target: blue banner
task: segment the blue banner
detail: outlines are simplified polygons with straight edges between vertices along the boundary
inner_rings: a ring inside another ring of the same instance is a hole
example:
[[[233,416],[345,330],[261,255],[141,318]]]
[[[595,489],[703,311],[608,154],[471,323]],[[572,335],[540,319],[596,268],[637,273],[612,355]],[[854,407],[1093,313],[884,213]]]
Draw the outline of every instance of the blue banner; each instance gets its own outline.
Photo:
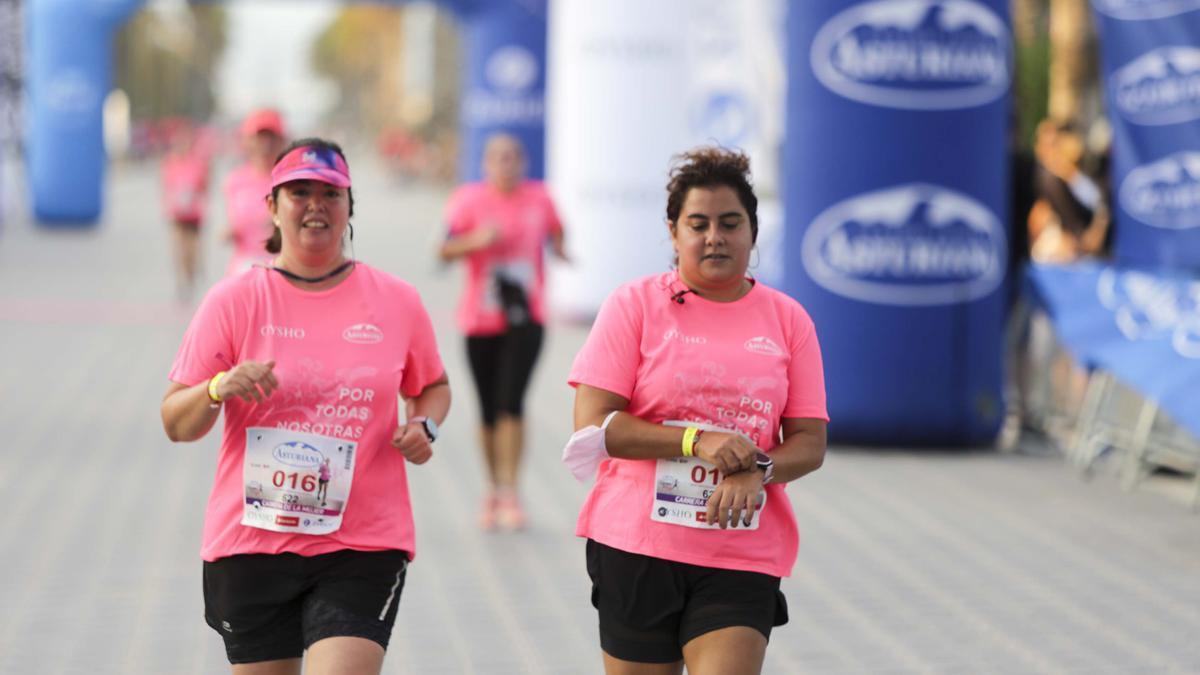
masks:
[[[788,116],[784,160],[786,291],[806,305],[816,323],[824,354],[832,439],[842,442],[918,445],[983,444],[992,441],[1003,419],[1002,370],[1008,230],[1006,136],[1013,50],[1006,0],[813,0],[790,3]]]
[[[1114,131],[1112,181],[1115,198],[1115,260],[1122,265],[1200,269],[1200,0],[1092,0],[1100,38],[1108,115]]]
[[[1180,274],[1118,268],[1097,263],[1082,263],[1069,266],[1032,266],[1028,273],[1034,295],[1051,317],[1058,336],[1082,366],[1104,369],[1146,398],[1157,402],[1178,424],[1200,437],[1200,352],[1200,279]]]
[[[544,105],[547,26],[547,0],[489,0],[484,2],[460,3],[463,20],[466,69],[462,92],[460,173],[464,180],[478,180],[481,175],[481,158],[487,138],[496,132],[506,132],[518,138],[526,148],[528,176],[539,179],[544,176]]]

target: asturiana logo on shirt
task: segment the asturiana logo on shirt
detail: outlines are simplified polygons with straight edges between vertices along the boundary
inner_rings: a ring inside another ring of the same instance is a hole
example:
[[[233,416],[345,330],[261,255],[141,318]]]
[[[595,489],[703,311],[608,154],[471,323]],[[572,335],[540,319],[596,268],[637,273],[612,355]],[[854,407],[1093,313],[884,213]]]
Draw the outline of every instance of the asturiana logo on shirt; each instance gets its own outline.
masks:
[[[702,336],[692,336],[686,335],[675,329],[671,329],[664,332],[663,341],[674,341],[686,344],[707,344],[707,338]]]
[[[784,353],[782,349],[768,337],[760,336],[748,340],[743,344],[746,351],[757,354],[771,356],[780,356]]]
[[[322,453],[315,448],[303,442],[296,441],[281,444],[275,447],[272,452],[273,457],[281,463],[300,468],[316,468],[320,466],[323,459]]]
[[[268,324],[260,327],[260,334],[265,337],[281,337],[291,339],[301,340],[305,338],[307,332],[302,328],[297,328]]]
[[[343,339],[349,342],[357,344],[375,344],[381,342],[384,336],[380,328],[372,324],[366,323],[360,323],[347,327],[342,334]]]
[[[1166,125],[1184,122],[1200,118],[1200,49],[1186,46],[1175,46],[1156,49],[1140,56],[1112,73],[1110,80],[1110,86],[1117,109],[1130,122],[1143,125]]]
[[[873,105],[914,110],[956,109],[982,105],[998,99],[1008,90],[1011,77],[1010,35],[1006,25],[992,9],[975,0],[876,0],[855,5],[834,16],[818,32],[813,40],[810,60],[817,79],[833,92],[857,101]]]
[[[1179,152],[1156,161],[1142,165],[1130,171],[1122,182],[1119,192],[1119,203],[1129,214],[1149,225],[1169,229],[1188,229],[1200,226],[1200,170],[1200,152]]]
[[[1092,5],[1096,10],[1113,18],[1121,20],[1142,20],[1166,18],[1200,8],[1200,0],[1092,0]]]
[[[861,301],[904,306],[923,306],[960,303],[978,299],[996,290],[1004,276],[1007,246],[1005,231],[994,211],[966,194],[936,185],[912,183],[858,195],[833,205],[817,216],[803,237],[801,254],[805,270],[816,283],[836,294]]]

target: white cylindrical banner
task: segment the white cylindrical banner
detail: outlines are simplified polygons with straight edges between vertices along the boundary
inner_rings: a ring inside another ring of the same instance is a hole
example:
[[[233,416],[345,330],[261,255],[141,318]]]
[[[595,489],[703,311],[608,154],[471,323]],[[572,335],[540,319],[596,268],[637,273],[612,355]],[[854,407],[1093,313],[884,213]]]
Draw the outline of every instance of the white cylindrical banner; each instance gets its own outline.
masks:
[[[652,3],[624,0],[587,3],[559,0],[551,3],[548,55],[547,178],[563,217],[572,263],[551,266],[550,301],[557,315],[590,319],[610,292],[623,281],[669,268],[673,255],[665,217],[667,173],[673,156],[703,143],[748,151],[762,198],[774,190],[783,104],[781,21],[770,21],[772,14],[783,15],[780,0],[751,0],[760,12],[719,0],[658,0]]]

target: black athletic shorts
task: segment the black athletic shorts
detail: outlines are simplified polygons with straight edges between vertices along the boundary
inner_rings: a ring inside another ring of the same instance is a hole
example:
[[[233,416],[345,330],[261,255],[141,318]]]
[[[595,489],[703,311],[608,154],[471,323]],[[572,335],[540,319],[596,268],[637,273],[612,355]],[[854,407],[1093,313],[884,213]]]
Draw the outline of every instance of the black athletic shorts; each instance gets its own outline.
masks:
[[[466,340],[468,357],[477,392],[483,424],[490,427],[495,424],[498,415],[502,414],[519,417],[523,414],[523,401],[543,340],[544,328],[538,323],[528,323],[523,325],[511,327],[504,333],[496,335],[478,336],[468,336]]]
[[[621,660],[648,663],[672,663],[682,660],[682,647],[693,639],[711,631],[734,626],[746,626],[757,630],[769,639],[772,628],[788,622],[786,601],[780,589],[780,579],[766,574],[706,567],[671,561],[622,551],[588,539],[586,546],[587,568],[592,581],[592,603],[598,610],[601,647],[606,653]]]
[[[387,648],[405,579],[408,555],[399,550],[374,552],[343,550],[307,558],[293,553],[236,555],[204,563],[203,582],[206,622],[222,636],[231,665],[301,657],[304,651],[319,639],[345,636],[367,638]]]

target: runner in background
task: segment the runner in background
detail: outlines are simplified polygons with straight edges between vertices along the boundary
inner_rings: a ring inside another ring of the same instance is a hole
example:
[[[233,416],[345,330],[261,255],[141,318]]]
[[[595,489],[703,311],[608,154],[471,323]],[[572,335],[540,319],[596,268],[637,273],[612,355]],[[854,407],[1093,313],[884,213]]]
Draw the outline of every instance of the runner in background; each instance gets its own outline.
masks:
[[[183,304],[192,300],[198,280],[200,260],[200,231],[205,215],[210,163],[210,156],[197,142],[197,130],[190,121],[180,118],[170,125],[169,149],[163,160],[161,170],[163,202],[164,211],[172,226],[176,281],[176,297]]]
[[[303,654],[308,673],[379,673],[393,626],[408,564],[416,551],[406,463],[422,464],[432,457],[432,443],[450,405],[450,393],[430,320],[416,290],[404,281],[346,257],[344,247],[353,211],[350,172],[339,146],[319,139],[303,139],[285,150],[272,170],[268,204],[276,229],[267,245],[274,261],[217,283],[206,295],[183,338],[161,408],[164,428],[172,441],[195,441],[205,436],[226,411],[216,475],[206,510],[202,549],[206,622],[223,638],[234,673],[299,673]],[[398,396],[404,396],[407,420],[400,422]]]
[[[821,357],[813,322],[798,302],[746,275],[759,228],[746,155],[707,147],[683,155],[668,181],[667,221],[678,269],[628,282],[607,298],[572,368],[568,382],[576,388],[574,433],[565,451],[564,460],[597,440],[605,458],[578,519],[577,534],[587,538],[587,570],[593,582],[592,600],[599,613],[600,641],[607,673],[680,673],[685,664],[689,673],[760,673],[771,629],[788,621],[779,579],[791,573],[798,549],[798,529],[784,485],[817,469],[824,459],[827,415]]]
[[[451,197],[446,212],[449,234],[439,253],[444,261],[466,259],[466,281],[458,310],[458,325],[466,336],[467,351],[481,410],[480,442],[485,460],[489,488],[482,505],[479,522],[482,528],[522,529],[527,521],[517,493],[524,442],[523,400],[544,338],[545,307],[544,292],[544,249],[548,243],[555,255],[565,260],[562,224],[543,183],[525,179],[525,152],[518,139],[505,133],[490,137],[483,153],[483,181],[460,187]]]
[[[284,145],[285,135],[282,119],[277,111],[270,109],[260,109],[247,116],[240,128],[240,140],[246,161],[233,170],[225,180],[224,191],[227,225],[222,237],[233,244],[233,251],[226,269],[226,277],[248,270],[253,264],[267,262],[271,256],[263,248],[273,231],[271,215],[267,207],[267,196],[270,191],[271,171],[275,159]]]

